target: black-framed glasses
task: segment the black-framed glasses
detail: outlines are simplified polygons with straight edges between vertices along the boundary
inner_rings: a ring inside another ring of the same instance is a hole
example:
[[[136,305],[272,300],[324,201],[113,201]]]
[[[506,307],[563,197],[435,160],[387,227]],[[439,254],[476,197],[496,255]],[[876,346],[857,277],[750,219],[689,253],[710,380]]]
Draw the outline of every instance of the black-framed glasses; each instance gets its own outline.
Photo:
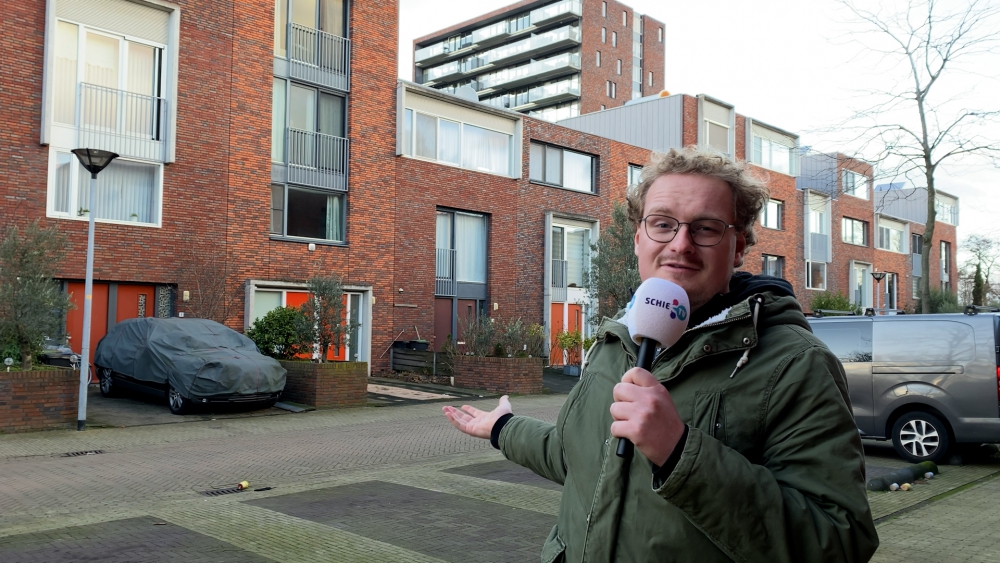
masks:
[[[648,215],[642,219],[647,236],[655,242],[668,243],[672,241],[680,230],[681,225],[687,225],[689,235],[693,243],[698,246],[709,247],[717,245],[722,241],[727,229],[737,227],[717,219],[700,219],[690,222],[681,222],[672,217],[663,215]]]

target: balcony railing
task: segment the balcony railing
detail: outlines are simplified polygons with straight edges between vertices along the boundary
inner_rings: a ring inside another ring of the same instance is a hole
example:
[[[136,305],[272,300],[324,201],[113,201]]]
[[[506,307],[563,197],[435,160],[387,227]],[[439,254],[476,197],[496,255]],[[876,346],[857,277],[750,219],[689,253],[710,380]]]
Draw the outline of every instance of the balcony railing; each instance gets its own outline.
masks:
[[[349,141],[345,138],[288,128],[288,182],[296,184],[347,191]]]
[[[296,24],[289,23],[289,44],[290,77],[343,91],[350,91],[350,67],[351,47],[348,39]]]
[[[552,259],[552,274],[551,278],[552,302],[565,302],[567,299],[567,273],[568,261],[564,260]]]
[[[530,37],[486,52],[481,55],[484,61],[495,64],[513,61],[519,58],[526,58],[580,43],[581,37],[580,27],[567,26],[562,28]]]
[[[576,18],[582,17],[582,3],[578,0],[564,0],[564,1],[539,8],[532,11],[530,15],[530,19],[531,25],[536,26],[544,25],[565,19]]]
[[[436,248],[436,257],[435,295],[444,296],[453,296],[457,295],[457,285],[455,273],[455,261],[456,251],[452,249],[448,249]]]
[[[504,69],[495,73],[485,75],[478,77],[481,89],[491,89],[500,87],[511,88],[537,80],[558,76],[567,72],[580,69],[580,53],[565,53],[550,58],[537,61],[518,67]]]
[[[454,37],[417,50],[414,54],[414,61],[417,66],[424,66],[437,63],[465,51],[473,45],[471,34],[459,38]]]
[[[828,244],[829,236],[821,233],[809,233],[810,249],[810,260],[817,262],[829,262],[830,260],[828,254]]]
[[[167,126],[169,122],[167,101],[163,98],[143,95],[86,83],[79,83],[79,146],[108,150],[125,157],[161,162],[165,160]]]
[[[555,102],[580,97],[580,91],[579,78],[573,78],[536,87],[530,89],[528,97],[530,103],[537,104]]]
[[[493,43],[501,40],[509,34],[508,22],[504,20],[476,30],[472,31],[472,43],[482,45],[488,43]]]

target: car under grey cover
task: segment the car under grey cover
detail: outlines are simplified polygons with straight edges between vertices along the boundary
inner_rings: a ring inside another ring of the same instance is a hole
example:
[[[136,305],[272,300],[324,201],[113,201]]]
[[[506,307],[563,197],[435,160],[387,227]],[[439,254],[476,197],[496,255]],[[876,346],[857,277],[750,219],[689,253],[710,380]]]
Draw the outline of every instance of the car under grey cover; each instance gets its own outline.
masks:
[[[95,364],[141,381],[157,384],[168,384],[188,398],[275,393],[283,391],[286,380],[286,371],[275,359],[262,355],[249,338],[214,321],[202,319],[164,318],[136,318],[124,320],[115,325],[100,342],[95,353]]]

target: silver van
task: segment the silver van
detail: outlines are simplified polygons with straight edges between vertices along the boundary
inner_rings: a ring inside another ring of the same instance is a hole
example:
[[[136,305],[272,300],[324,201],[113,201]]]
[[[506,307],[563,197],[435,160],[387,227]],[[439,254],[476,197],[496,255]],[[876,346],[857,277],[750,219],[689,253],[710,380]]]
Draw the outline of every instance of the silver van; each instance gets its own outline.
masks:
[[[1000,313],[977,313],[971,308],[964,314],[860,316],[809,318],[812,330],[840,359],[846,372],[855,420],[862,437],[880,440],[891,439],[896,450],[904,459],[915,462],[943,460],[951,446],[957,443],[1000,443]]]

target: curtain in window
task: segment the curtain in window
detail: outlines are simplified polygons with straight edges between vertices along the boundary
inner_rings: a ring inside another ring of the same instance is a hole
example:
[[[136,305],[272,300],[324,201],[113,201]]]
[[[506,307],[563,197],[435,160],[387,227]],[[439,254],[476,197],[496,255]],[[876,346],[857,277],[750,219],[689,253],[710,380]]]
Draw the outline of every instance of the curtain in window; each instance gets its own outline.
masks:
[[[413,140],[413,109],[405,109],[404,113],[403,130],[403,154],[408,156],[413,154],[412,142]]]
[[[460,164],[461,149],[460,128],[459,123],[443,119],[438,119],[439,127],[439,138],[437,159],[441,161],[457,165]]]
[[[452,249],[452,244],[451,228],[452,222],[452,215],[449,213],[438,212],[436,219],[436,248],[441,249]]]
[[[320,5],[320,29],[325,32],[334,35],[342,37],[346,37],[344,0],[321,0]]]
[[[529,170],[529,176],[531,180],[541,181],[545,181],[545,168],[544,164],[545,154],[545,146],[537,143],[530,143]]]
[[[116,160],[100,173],[96,182],[95,209],[90,210],[95,218],[122,221],[136,220],[145,223],[154,223],[156,216],[158,166],[127,161]],[[79,166],[79,196],[78,200],[80,207],[86,207],[89,203],[91,175]]]
[[[419,113],[416,113],[416,141],[415,154],[418,156],[433,159],[437,159],[437,118]]]
[[[498,174],[507,174],[509,170],[510,135],[497,132],[470,125],[463,124],[463,159],[462,166],[469,169],[490,172]]]
[[[562,184],[562,150],[554,147],[545,147],[545,182],[560,185]]]
[[[272,162],[284,163],[285,124],[286,110],[286,83],[284,79],[274,78],[273,83],[272,114],[272,143],[271,156]]]
[[[275,12],[274,55],[280,57],[286,57],[286,44],[288,0],[276,0],[275,7]]]
[[[319,114],[318,131],[323,134],[339,137],[345,137],[344,130],[344,98],[330,94],[320,93],[319,100]]]
[[[53,202],[53,211],[57,213],[71,213],[70,205],[71,193],[70,189],[72,168],[77,160],[72,154],[60,152],[56,154],[56,171]]]
[[[342,198],[340,194],[330,194],[327,196],[326,221],[327,228],[326,237],[329,240],[333,240],[338,241],[343,240],[342,232]]]
[[[88,126],[113,131],[117,129],[118,105],[118,98],[115,92],[119,85],[119,39],[88,32],[86,38],[84,82],[110,89],[112,91],[89,91],[82,101],[82,123]]]
[[[456,213],[455,217],[456,277],[457,281],[486,283],[486,217],[461,213]]]
[[[282,298],[282,293],[274,291],[261,291],[259,290],[254,292],[253,317],[253,322],[261,318],[271,311],[281,306]]]
[[[589,192],[593,191],[592,178],[592,157],[570,151],[563,151],[563,186],[570,189]]]
[[[585,229],[568,229],[566,235],[567,265],[567,284],[583,287],[583,282],[584,274],[589,264],[589,230]]]
[[[77,25],[58,20],[56,30],[56,47],[54,80],[55,84],[54,107],[54,121],[62,123],[75,124],[75,115],[77,80],[78,40],[79,29]]]

